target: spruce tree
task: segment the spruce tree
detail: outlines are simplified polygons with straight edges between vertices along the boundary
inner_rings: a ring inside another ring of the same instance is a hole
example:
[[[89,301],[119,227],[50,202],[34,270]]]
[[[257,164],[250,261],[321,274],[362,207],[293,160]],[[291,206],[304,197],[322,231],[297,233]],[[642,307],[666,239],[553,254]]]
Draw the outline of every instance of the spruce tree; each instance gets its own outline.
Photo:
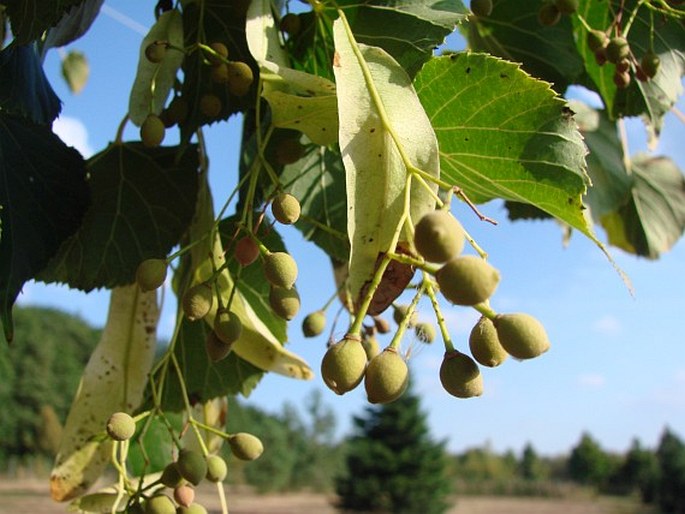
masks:
[[[388,404],[367,407],[363,416],[354,418],[355,433],[348,442],[347,475],[338,479],[336,484],[342,508],[355,511],[388,512],[395,514],[440,514],[448,509],[447,495],[450,491],[446,475],[446,456],[443,442],[433,442],[427,426],[426,414],[420,410],[420,399],[409,390],[396,401]]]

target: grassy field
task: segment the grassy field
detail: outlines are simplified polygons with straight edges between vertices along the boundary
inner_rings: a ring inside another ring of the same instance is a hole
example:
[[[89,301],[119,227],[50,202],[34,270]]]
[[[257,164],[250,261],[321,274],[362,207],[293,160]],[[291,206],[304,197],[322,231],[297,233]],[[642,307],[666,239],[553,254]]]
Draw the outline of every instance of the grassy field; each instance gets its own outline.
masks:
[[[654,510],[647,509],[627,499],[606,497],[567,499],[551,499],[500,497],[484,496],[486,497],[464,497],[457,499],[449,514],[656,514]],[[334,505],[334,498],[318,494],[299,493],[259,496],[243,490],[239,491],[227,490],[227,498],[230,514],[339,514]],[[67,505],[54,503],[49,497],[47,481],[31,480],[0,480],[0,514],[28,513],[33,514],[59,514],[68,512]],[[207,507],[210,514],[221,513],[216,489],[210,486],[203,486],[198,490],[197,499]]]

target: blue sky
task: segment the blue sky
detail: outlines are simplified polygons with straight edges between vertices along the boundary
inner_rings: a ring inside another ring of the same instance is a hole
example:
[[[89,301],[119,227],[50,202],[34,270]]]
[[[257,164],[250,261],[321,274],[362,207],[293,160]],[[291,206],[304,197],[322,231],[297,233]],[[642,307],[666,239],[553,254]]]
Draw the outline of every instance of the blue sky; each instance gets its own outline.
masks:
[[[625,451],[634,437],[653,447],[666,424],[685,438],[685,350],[682,323],[685,307],[683,287],[685,272],[685,246],[682,241],[655,263],[612,250],[613,256],[634,283],[635,297],[631,296],[608,261],[592,242],[576,233],[565,249],[560,228],[553,222],[508,223],[502,205],[494,201],[481,209],[500,222],[497,228],[478,221],[466,207],[456,206],[453,211],[490,255],[491,263],[500,269],[503,279],[491,303],[500,312],[524,311],[534,315],[546,325],[553,347],[546,355],[532,361],[518,362],[510,359],[497,369],[483,369],[485,391],[483,397],[459,401],[442,391],[437,374],[443,351],[440,341],[428,347],[407,338],[403,349],[413,348],[409,363],[435,438],[449,439],[449,448],[455,451],[487,443],[497,450],[520,450],[528,440],[543,454],[565,453],[577,442],[582,431],[589,431],[608,450]],[[153,23],[153,2],[108,2],[89,33],[70,47],[86,52],[92,70],[88,85],[78,97],[70,94],[61,78],[59,52],[51,50],[44,67],[64,106],[55,130],[87,155],[102,149],[114,136],[118,125],[127,110],[130,87],[134,77],[139,44],[147,28]],[[325,390],[325,402],[335,409],[342,434],[349,428],[350,415],[360,413],[366,404],[363,387],[339,398],[325,388],[317,373],[325,347],[325,338],[304,339],[299,328],[304,315],[322,306],[335,287],[325,254],[304,241],[295,228],[283,230],[287,245],[303,269],[297,283],[302,296],[302,313],[291,323],[289,348],[306,358],[318,375],[308,383],[268,374],[248,401],[277,412],[285,400],[297,405],[314,389]],[[57,306],[100,326],[105,322],[108,298],[106,291],[86,294],[60,287],[28,283],[18,303]],[[221,200],[233,188],[237,168],[239,123],[236,119],[206,130],[216,199]],[[657,153],[668,153],[684,170],[683,122],[669,114]],[[444,305],[455,344],[465,350],[467,336],[478,315],[473,310]],[[170,335],[175,308],[169,294],[160,328],[162,337]],[[633,152],[645,148],[645,137],[639,123],[631,123],[629,130]],[[137,129],[130,124],[125,139],[138,139]],[[429,303],[421,302],[423,317],[430,320]],[[460,46],[458,39],[448,40],[452,48]]]

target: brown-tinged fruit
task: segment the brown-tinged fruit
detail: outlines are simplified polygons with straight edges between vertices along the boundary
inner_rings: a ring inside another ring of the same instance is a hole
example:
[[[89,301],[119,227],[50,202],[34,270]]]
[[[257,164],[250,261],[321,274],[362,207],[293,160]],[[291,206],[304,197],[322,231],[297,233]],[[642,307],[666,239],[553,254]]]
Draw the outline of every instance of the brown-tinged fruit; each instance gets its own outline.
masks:
[[[176,514],[176,509],[172,499],[168,496],[163,494],[156,494],[145,501],[145,514]]]
[[[199,109],[202,115],[208,118],[216,118],[220,115],[222,108],[222,103],[219,97],[210,93],[208,93],[203,95],[200,99],[199,104]]]
[[[546,26],[551,26],[556,25],[560,21],[561,17],[561,13],[555,4],[549,3],[545,3],[538,9],[538,21],[541,25]]]
[[[147,46],[145,50],[145,55],[148,60],[152,63],[157,64],[161,62],[164,58],[166,54],[168,45],[168,41],[154,41]]]
[[[208,333],[205,339],[205,347],[208,356],[212,362],[219,362],[228,356],[232,350],[233,344],[228,344],[221,340],[217,334],[212,330],[208,332]]]
[[[116,441],[125,441],[130,439],[135,434],[136,426],[134,419],[127,413],[123,412],[115,412],[109,418],[106,425],[106,431],[111,438]]]
[[[300,217],[301,211],[301,207],[299,202],[296,197],[288,193],[279,193],[273,200],[271,205],[273,217],[280,223],[288,225],[296,223]]]
[[[231,435],[228,440],[233,455],[239,459],[249,461],[257,459],[262,453],[264,448],[260,439],[252,434],[242,432]]]
[[[225,460],[221,456],[217,455],[209,455],[207,458],[207,473],[206,477],[209,481],[214,483],[221,482],[226,478],[227,474],[227,465]]]
[[[459,398],[469,398],[479,396],[483,393],[483,385],[482,376],[476,362],[469,356],[458,351],[454,351],[445,353],[440,369],[440,380],[443,387],[449,394]]]
[[[151,113],[146,118],[142,124],[140,130],[140,135],[143,145],[148,148],[154,148],[159,146],[163,140],[165,135],[165,127],[164,123],[159,116]]]
[[[186,484],[182,484],[174,488],[173,495],[175,502],[181,506],[187,507],[193,503],[195,496],[195,492],[194,488]]]
[[[478,17],[488,17],[492,13],[493,5],[492,0],[471,0],[470,4],[470,8],[474,15]]]
[[[590,30],[587,34],[586,39],[588,47],[592,52],[596,52],[606,47],[608,43],[609,39],[605,32],[598,30]]]
[[[290,254],[283,252],[269,252],[264,259],[264,272],[266,277],[270,284],[288,289],[294,285],[298,274],[297,264]]]
[[[550,347],[550,342],[544,326],[533,316],[523,313],[514,313],[510,314],[503,314],[497,315],[493,321],[500,342],[502,346],[509,354],[518,359],[527,359],[534,358],[546,352]]]
[[[207,463],[205,458],[201,452],[185,448],[180,451],[176,464],[178,471],[182,477],[190,483],[196,486],[205,478],[207,471]]]
[[[277,143],[275,151],[276,162],[281,165],[286,165],[295,163],[303,157],[305,150],[305,148],[298,139],[290,138],[284,138]]]
[[[281,20],[280,24],[280,28],[283,32],[289,34],[287,35],[293,36],[299,33],[301,29],[301,20],[298,14],[292,13],[287,13]]]
[[[166,259],[159,259],[153,258],[142,261],[137,268],[136,273],[136,281],[143,292],[153,291],[163,285],[167,275],[167,264]]]
[[[187,318],[191,321],[202,319],[211,310],[214,300],[214,294],[212,284],[207,282],[194,285],[186,290],[182,297],[182,308]]]
[[[229,70],[227,65],[223,63],[220,63],[211,67],[210,76],[212,82],[219,84],[227,84],[229,80]]]
[[[401,396],[407,388],[409,376],[409,372],[408,367],[403,357],[394,348],[388,347],[370,360],[366,369],[364,383],[369,403],[378,404],[390,403]]]
[[[629,71],[625,71],[621,72],[618,68],[613,75],[613,81],[616,86],[620,89],[625,89],[630,85],[631,79],[631,75]]]
[[[300,310],[300,298],[296,289],[292,288],[288,289],[276,286],[271,286],[269,297],[269,304],[276,315],[288,321],[294,318]]]
[[[391,331],[391,327],[389,322],[384,318],[378,317],[380,316],[376,316],[372,319],[374,319],[374,325],[376,330],[381,334],[386,334]]]
[[[224,43],[220,42],[213,42],[208,46],[219,56],[207,52],[207,58],[211,65],[218,65],[223,63],[227,58],[229,54],[228,49]]]
[[[578,10],[579,4],[579,0],[555,0],[555,5],[561,14],[569,15],[574,13]]]
[[[227,64],[228,68],[228,89],[231,94],[241,97],[247,94],[253,82],[254,78],[252,70],[248,64],[240,61],[234,61]]]
[[[162,117],[165,127],[170,127],[176,124],[183,124],[187,118],[189,109],[187,100],[177,95],[170,103],[168,107],[162,112]]]
[[[356,388],[363,378],[367,362],[367,355],[359,339],[346,337],[340,341],[329,347],[322,360],[321,367],[321,375],[326,385],[337,394],[341,395]]]
[[[424,343],[432,343],[435,339],[436,335],[436,331],[435,327],[432,323],[428,322],[419,322],[414,328],[416,337],[420,341]]]
[[[509,356],[500,343],[494,324],[489,318],[482,316],[471,331],[469,338],[469,346],[471,354],[476,361],[480,364],[489,367],[494,367],[498,366]]]
[[[238,340],[242,332],[242,323],[239,317],[232,311],[226,309],[222,309],[217,312],[214,321],[213,328],[218,338],[226,344],[231,345]]]
[[[628,58],[630,55],[630,48],[627,40],[623,37],[618,36],[610,39],[605,50],[606,56],[608,61],[615,64],[624,59]]]
[[[657,73],[660,66],[660,58],[654,51],[649,51],[643,55],[640,62],[640,66],[644,73],[648,78],[652,78],[656,76]]]
[[[243,266],[247,266],[256,261],[259,256],[259,247],[255,241],[251,237],[246,235],[240,238],[236,243],[234,255],[238,263]]]
[[[472,306],[487,300],[494,292],[499,284],[500,276],[499,271],[481,258],[476,256],[463,256],[452,259],[439,269],[435,276],[437,282],[443,295],[452,303],[464,306]]]
[[[324,310],[319,310],[311,313],[306,316],[303,321],[302,328],[304,336],[308,338],[318,336],[325,330],[326,322],[326,316]]]
[[[437,210],[424,215],[415,227],[414,243],[417,250],[426,261],[437,263],[443,263],[459,255],[463,249],[465,238],[464,231],[460,224],[448,210]]]

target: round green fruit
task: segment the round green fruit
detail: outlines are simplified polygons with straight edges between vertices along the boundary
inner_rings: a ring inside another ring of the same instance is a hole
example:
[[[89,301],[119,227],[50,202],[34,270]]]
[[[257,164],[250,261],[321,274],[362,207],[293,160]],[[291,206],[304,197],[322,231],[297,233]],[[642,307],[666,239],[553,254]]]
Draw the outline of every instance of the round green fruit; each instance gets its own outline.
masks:
[[[660,66],[660,58],[654,51],[649,51],[644,54],[641,60],[640,65],[644,73],[647,77],[652,78],[656,75]]]
[[[337,394],[341,395],[356,388],[363,379],[367,361],[367,355],[361,343],[358,339],[350,338],[345,337],[340,341],[329,347],[322,360],[321,367],[321,375],[326,385]]]
[[[165,281],[167,273],[167,264],[166,259],[157,259],[153,258],[142,261],[137,268],[136,273],[136,281],[142,291],[146,292],[154,290],[160,287]]]
[[[440,369],[440,380],[443,387],[449,394],[459,398],[467,398],[479,396],[483,393],[483,385],[482,376],[475,361],[467,355],[455,350],[454,351],[445,353]]]
[[[181,506],[176,510],[176,514],[207,514],[208,511],[206,509],[202,504],[194,503],[188,506]]]
[[[409,372],[408,367],[404,359],[394,348],[388,347],[370,360],[366,369],[364,383],[367,396],[369,402],[375,404],[383,404],[392,402],[401,396],[407,388],[409,376]]]
[[[145,501],[145,514],[176,514],[176,509],[172,499],[166,495],[162,494],[156,494]]]
[[[469,338],[469,346],[471,354],[476,361],[483,366],[494,367],[498,366],[509,356],[500,343],[494,324],[489,318],[482,316],[471,331]]]
[[[211,67],[210,76],[212,82],[219,84],[227,84],[229,80],[229,72],[228,67],[225,63],[220,63]]]
[[[160,482],[166,487],[173,489],[183,484],[184,480],[180,474],[177,467],[176,462],[171,462],[164,467],[162,474],[160,478]]]
[[[234,255],[238,263],[243,266],[247,266],[256,261],[259,256],[259,247],[255,241],[251,237],[246,235],[239,239],[236,244],[234,252]]]
[[[146,118],[141,126],[140,133],[141,140],[144,146],[148,148],[154,148],[159,146],[163,140],[165,135],[165,127],[164,123],[159,116],[151,113]]]
[[[610,39],[606,47],[605,52],[608,61],[615,64],[624,59],[629,58],[630,54],[630,48],[627,40],[623,37],[618,36]]]
[[[630,85],[631,79],[631,75],[629,71],[621,71],[617,69],[613,75],[613,81],[617,88],[621,89],[625,89]]]
[[[217,483],[222,481],[226,478],[227,474],[227,465],[225,460],[221,456],[217,455],[209,455],[207,458],[207,473],[206,478],[211,482]]]
[[[551,26],[556,25],[560,21],[561,17],[561,13],[555,4],[549,3],[545,3],[539,8],[537,17],[540,24],[544,26]]]
[[[196,486],[205,478],[207,471],[207,461],[201,452],[188,449],[182,449],[179,454],[176,464],[178,470],[181,476],[190,483]]]
[[[300,216],[301,212],[301,207],[299,201],[293,195],[286,193],[281,193],[274,198],[271,205],[273,217],[282,224],[290,225],[296,223]]]
[[[364,350],[366,354],[367,361],[370,361],[379,354],[380,350],[380,346],[377,338],[372,335],[364,337],[361,343]]]
[[[305,148],[298,139],[290,138],[286,138],[280,140],[277,144],[275,152],[276,162],[281,165],[286,165],[295,163],[303,157],[305,150]]]
[[[433,324],[426,322],[420,322],[414,328],[416,336],[418,340],[424,343],[431,343],[435,340],[436,334],[436,330]]]
[[[205,339],[205,347],[208,356],[212,362],[219,362],[228,356],[233,348],[233,344],[228,344],[221,340],[217,334],[212,330],[207,335]]]
[[[234,312],[224,309],[218,311],[214,319],[213,330],[217,337],[227,345],[231,345],[240,338],[242,331],[242,323],[239,317]]]
[[[501,314],[496,316],[493,322],[497,332],[498,338],[503,348],[512,356],[518,359],[528,359],[536,357],[547,351],[550,347],[550,342],[543,325],[534,317],[524,313],[514,313],[512,314]]]
[[[217,55],[207,52],[207,58],[211,65],[218,65],[223,63],[227,58],[229,54],[229,51],[225,44],[221,42],[212,42],[209,46]]]
[[[249,461],[255,460],[262,454],[264,449],[261,440],[257,437],[248,433],[242,432],[231,435],[228,440],[231,451],[235,457],[242,460]]]
[[[300,297],[295,288],[286,289],[278,286],[270,286],[269,302],[272,309],[276,315],[288,321],[294,318],[300,310]]]
[[[152,63],[157,64],[161,62],[165,57],[168,45],[168,41],[154,41],[147,46],[145,50],[145,55],[148,60]]]
[[[176,487],[173,492],[174,499],[179,506],[184,506],[186,507],[193,503],[195,496],[195,490],[190,486],[186,484],[183,484]]]
[[[320,310],[311,313],[304,318],[302,328],[304,336],[309,338],[318,336],[325,330],[326,322],[326,316],[324,311]]]
[[[301,29],[301,20],[298,14],[292,13],[287,13],[281,20],[280,24],[280,28],[283,32],[289,34],[287,35],[293,36],[299,33]]]
[[[209,93],[204,95],[200,98],[199,105],[199,110],[202,115],[208,118],[217,118],[220,114],[223,107],[222,103],[219,97],[213,94]]]
[[[404,319],[407,315],[409,311],[409,305],[402,304],[398,305],[393,305],[393,320],[399,325]],[[417,313],[414,311],[411,316],[407,323],[407,327],[413,327],[417,323],[418,319]]]
[[[452,259],[439,269],[435,276],[437,282],[443,295],[452,303],[464,306],[472,306],[487,300],[494,292],[499,284],[500,274],[496,269],[480,257],[472,256],[463,256]]]
[[[291,289],[296,280],[298,273],[297,265],[292,256],[285,252],[269,252],[264,259],[264,272],[266,277],[270,284],[287,289]]]
[[[114,412],[107,421],[106,430],[111,438],[116,441],[125,441],[129,439],[134,435],[136,428],[135,422],[131,416],[124,412]]]
[[[492,0],[471,0],[470,7],[475,16],[480,17],[488,17],[492,13],[493,5]]]
[[[448,210],[438,210],[424,215],[415,227],[414,243],[418,252],[423,256],[426,261],[438,263],[443,263],[459,255],[464,247],[465,235],[461,225]]]
[[[555,4],[560,13],[563,14],[569,15],[574,13],[578,10],[579,6],[579,0],[556,0]]]
[[[252,70],[246,63],[239,61],[236,61],[228,63],[228,89],[231,94],[240,97],[246,95],[249,91],[250,87],[253,83],[254,77]]]
[[[586,39],[588,47],[592,52],[596,52],[606,47],[608,43],[609,39],[605,32],[600,30],[590,30],[587,34]]]
[[[194,285],[186,290],[182,297],[182,308],[187,318],[192,321],[204,318],[211,309],[214,301],[214,294],[212,284],[206,282]]]

